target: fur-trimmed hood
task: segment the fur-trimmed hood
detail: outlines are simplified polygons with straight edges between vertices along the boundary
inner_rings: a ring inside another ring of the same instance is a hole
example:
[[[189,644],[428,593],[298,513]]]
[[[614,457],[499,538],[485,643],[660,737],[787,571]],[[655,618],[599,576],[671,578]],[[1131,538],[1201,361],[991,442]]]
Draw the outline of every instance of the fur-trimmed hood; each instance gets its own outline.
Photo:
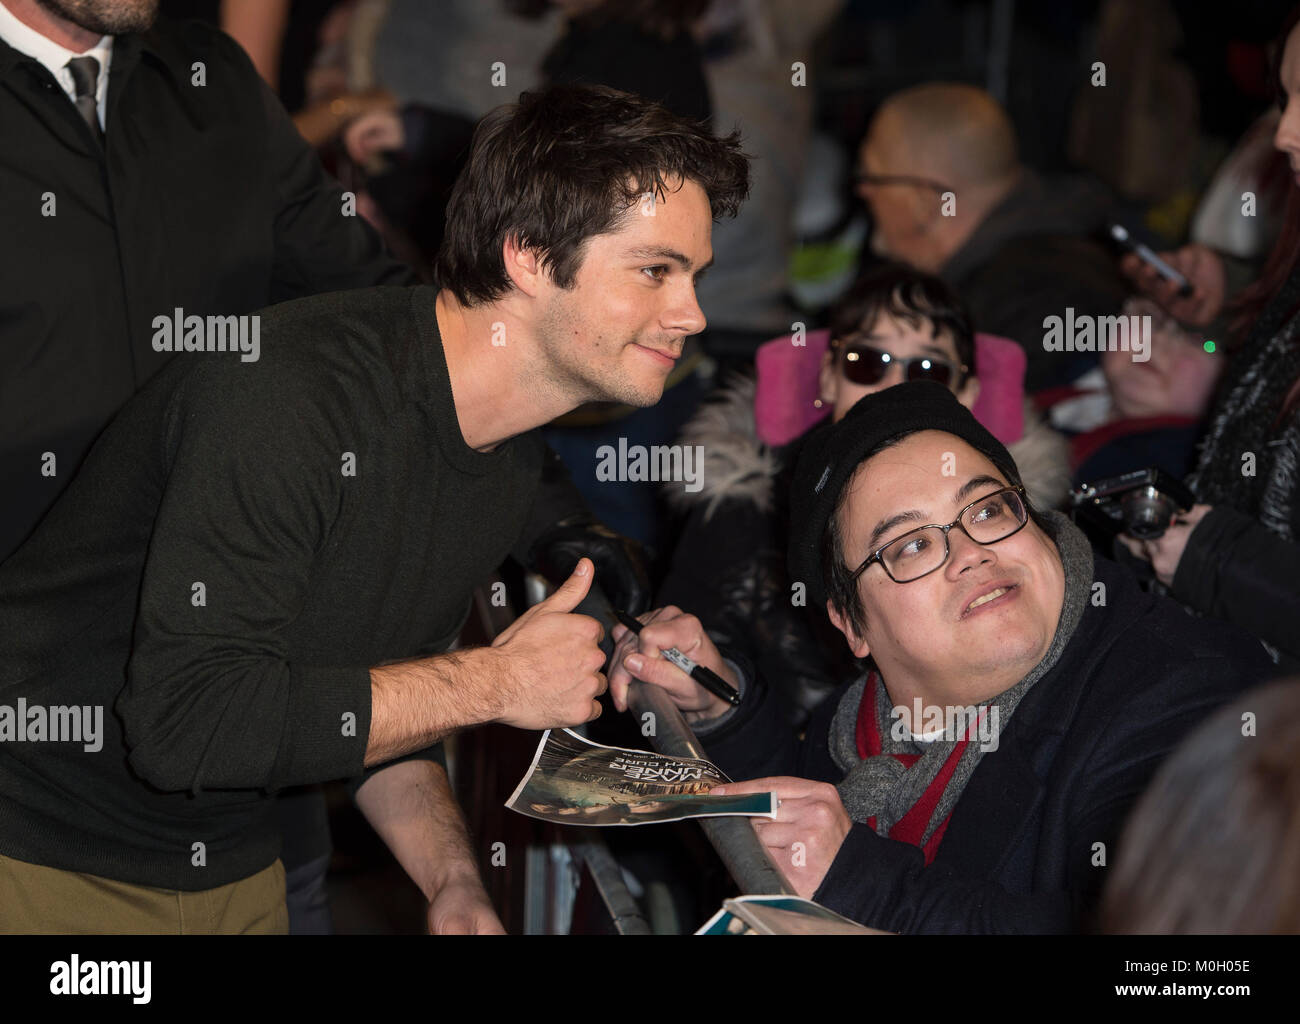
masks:
[[[701,446],[704,455],[701,490],[689,493],[680,487],[666,489],[671,505],[687,511],[704,501],[707,520],[724,500],[735,499],[753,503],[762,514],[773,510],[773,482],[781,467],[781,453],[758,439],[754,410],[756,383],[753,375],[734,375],[703,404],[683,429],[678,440],[684,445]],[[1025,431],[1021,439],[1008,446],[1033,505],[1039,509],[1062,507],[1070,486],[1068,441],[1041,418],[1026,398],[1024,416]]]
[[[682,445],[700,446],[703,453],[702,488],[696,492],[687,492],[679,486],[665,489],[670,504],[686,511],[700,502],[707,502],[705,515],[708,519],[723,500],[734,499],[752,502],[762,514],[772,511],[774,479],[782,465],[776,450],[758,439],[754,408],[756,382],[753,375],[732,375],[703,403],[681,431],[679,440]]]

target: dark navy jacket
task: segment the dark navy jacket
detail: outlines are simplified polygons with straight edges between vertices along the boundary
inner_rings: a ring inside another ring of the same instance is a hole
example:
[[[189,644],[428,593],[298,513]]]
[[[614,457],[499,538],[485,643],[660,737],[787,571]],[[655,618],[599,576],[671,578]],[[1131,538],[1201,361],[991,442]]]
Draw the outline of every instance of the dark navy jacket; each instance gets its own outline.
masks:
[[[1106,875],[1097,851],[1112,865],[1125,817],[1159,765],[1185,735],[1212,712],[1275,669],[1260,643],[1226,622],[1192,617],[1174,602],[1142,591],[1126,568],[1098,558],[1093,574],[1105,587],[1105,605],[1089,603],[1058,663],[1028,691],[1003,729],[998,748],[983,755],[953,811],[933,863],[926,867],[920,848],[880,836],[864,824],[854,824],[813,899],[869,926],[904,933],[1068,932],[1086,928]],[[761,678],[750,675],[745,701],[731,719],[699,733],[711,759],[736,780],[787,774],[838,783],[844,774],[831,759],[828,746],[829,725],[846,687],[827,700],[814,715],[803,739],[796,739]]]

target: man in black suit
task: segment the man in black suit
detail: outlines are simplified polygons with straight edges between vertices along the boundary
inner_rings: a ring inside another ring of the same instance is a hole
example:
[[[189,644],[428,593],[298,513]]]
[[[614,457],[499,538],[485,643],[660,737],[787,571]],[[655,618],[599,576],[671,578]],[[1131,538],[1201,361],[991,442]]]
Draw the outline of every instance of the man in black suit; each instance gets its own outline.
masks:
[[[0,118],[6,129],[0,158],[0,217],[10,241],[0,285],[0,519],[0,562],[15,551],[65,489],[97,436],[117,411],[174,353],[154,344],[158,316],[237,316],[294,297],[373,285],[415,283],[415,274],[386,254],[377,235],[355,212],[355,204],[327,174],[242,50],[226,36],[204,23],[156,21],[157,0],[0,0]],[[296,930],[329,930],[322,882],[330,853],[324,803],[315,790],[282,797],[291,914]]]
[[[381,284],[414,283],[414,274],[385,254],[380,241],[327,173],[243,52],[231,39],[202,22],[153,22],[158,0],[0,0],[0,117],[6,128],[0,161],[0,220],[10,241],[0,285],[0,493],[0,561],[14,551],[64,489],[104,424],[173,354],[154,347],[154,319],[161,315],[237,315],[304,295]]]

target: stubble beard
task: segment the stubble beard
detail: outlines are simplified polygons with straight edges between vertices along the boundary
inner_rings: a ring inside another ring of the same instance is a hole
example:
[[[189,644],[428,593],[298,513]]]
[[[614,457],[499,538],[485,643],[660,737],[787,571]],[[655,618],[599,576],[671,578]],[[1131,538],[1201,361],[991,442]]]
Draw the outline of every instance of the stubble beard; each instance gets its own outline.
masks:
[[[111,36],[147,31],[153,24],[157,15],[159,0],[36,0],[37,4],[55,16],[71,22],[85,30]]]
[[[601,366],[595,367],[576,350],[575,333],[580,337],[593,335],[584,319],[557,296],[537,325],[536,331],[545,365],[539,368],[543,379],[541,385],[564,395],[573,407],[589,402],[616,402],[638,407],[653,406],[662,396],[662,388],[653,395],[638,387],[634,379],[621,365],[622,353],[636,338],[620,340],[602,336],[597,347],[602,356]]]

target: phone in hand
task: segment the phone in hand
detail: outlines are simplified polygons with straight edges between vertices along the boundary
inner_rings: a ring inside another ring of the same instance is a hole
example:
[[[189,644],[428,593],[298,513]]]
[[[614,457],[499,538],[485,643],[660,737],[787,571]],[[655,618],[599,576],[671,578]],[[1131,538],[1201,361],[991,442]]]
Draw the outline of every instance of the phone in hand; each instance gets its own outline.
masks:
[[[1141,260],[1163,277],[1178,286],[1177,296],[1186,297],[1192,294],[1193,287],[1186,277],[1163,260],[1146,245],[1133,239],[1129,231],[1123,226],[1117,223],[1112,223],[1109,228],[1110,236],[1125,249],[1133,253]]]

